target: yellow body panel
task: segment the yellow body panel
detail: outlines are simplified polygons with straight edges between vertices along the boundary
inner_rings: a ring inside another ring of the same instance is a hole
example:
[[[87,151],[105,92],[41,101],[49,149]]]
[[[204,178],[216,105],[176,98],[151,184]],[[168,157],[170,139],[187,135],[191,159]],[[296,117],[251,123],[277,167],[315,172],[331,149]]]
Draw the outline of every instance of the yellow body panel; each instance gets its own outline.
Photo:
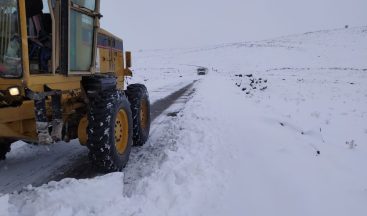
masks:
[[[110,50],[103,48],[98,48],[99,52],[100,71],[102,73],[110,72],[111,71],[110,68]],[[98,62],[98,59],[97,60]]]
[[[122,51],[114,50],[102,47],[98,47],[99,57],[100,72],[102,73],[113,72],[117,74],[119,76],[123,76],[123,53]]]
[[[25,101],[21,106],[17,107],[12,107],[2,108],[0,114],[0,123],[6,123],[23,120],[26,119],[33,119],[35,114],[34,111],[34,105],[33,101]]]
[[[26,101],[19,107],[12,107],[4,108],[0,109],[0,133],[1,137],[9,137],[14,138],[14,137],[22,139],[33,140],[37,140],[35,121],[34,105],[33,101]]]

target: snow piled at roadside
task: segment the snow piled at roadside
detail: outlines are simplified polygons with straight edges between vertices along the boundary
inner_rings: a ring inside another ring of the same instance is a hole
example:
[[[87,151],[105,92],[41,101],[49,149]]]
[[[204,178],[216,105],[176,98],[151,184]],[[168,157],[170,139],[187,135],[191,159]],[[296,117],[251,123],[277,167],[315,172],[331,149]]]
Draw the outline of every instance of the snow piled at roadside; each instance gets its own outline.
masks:
[[[103,210],[108,203],[112,202],[111,197],[119,197],[122,193],[123,177],[123,173],[116,173],[88,180],[65,179],[60,182],[50,182],[49,184],[36,188],[30,186],[17,195],[11,195],[9,200],[11,204],[7,207],[11,215],[46,215],[83,215],[100,212]]]
[[[299,216],[320,215],[342,216],[346,215],[361,216],[367,214],[367,174],[364,167],[367,161],[367,66],[365,61],[367,46],[367,27],[346,30],[326,31],[259,42],[238,43],[204,49],[179,51],[158,51],[158,57],[145,53],[148,57],[140,60],[142,68],[152,68],[159,64],[180,69],[171,71],[161,82],[177,82],[186,76],[193,78],[195,71],[189,65],[208,66],[212,71],[195,84],[196,91],[178,114],[156,125],[148,145],[154,145],[164,140],[159,139],[160,135],[171,134],[176,135],[165,139],[175,139],[164,151],[164,159],[152,173],[139,179],[131,194],[125,194],[124,173],[115,173],[87,180],[66,179],[39,187],[29,187],[17,193],[0,196],[0,215],[44,216],[51,215],[202,215],[295,215]],[[149,78],[145,81],[154,87],[156,75],[147,73],[135,79]]]

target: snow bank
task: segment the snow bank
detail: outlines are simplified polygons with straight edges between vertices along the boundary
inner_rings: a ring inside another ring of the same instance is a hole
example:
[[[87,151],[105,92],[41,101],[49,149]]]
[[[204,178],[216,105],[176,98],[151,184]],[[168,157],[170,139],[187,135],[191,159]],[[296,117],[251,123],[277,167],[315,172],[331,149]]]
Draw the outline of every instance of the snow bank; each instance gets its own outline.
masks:
[[[9,195],[7,195],[1,196],[0,194],[0,215],[7,216],[9,215],[9,207],[10,209],[9,202]]]
[[[92,215],[97,213],[108,207],[112,203],[116,201],[116,199],[122,195],[123,173],[116,173],[88,180],[65,179],[59,182],[50,182],[49,184],[36,188],[30,186],[24,189],[20,194],[11,196],[10,201],[12,205],[9,209],[10,215],[18,215],[29,216],[34,215],[41,216],[58,215],[62,216],[67,215]]]

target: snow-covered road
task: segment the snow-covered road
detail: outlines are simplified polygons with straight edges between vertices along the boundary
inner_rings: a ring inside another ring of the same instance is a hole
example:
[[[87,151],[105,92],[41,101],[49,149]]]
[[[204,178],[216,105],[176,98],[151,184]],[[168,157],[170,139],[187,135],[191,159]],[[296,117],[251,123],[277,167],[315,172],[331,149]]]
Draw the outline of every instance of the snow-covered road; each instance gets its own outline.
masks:
[[[156,124],[146,146],[135,150],[126,172],[111,174],[90,179],[65,179],[38,187],[27,187],[20,192],[0,196],[0,215],[46,215],[219,215],[304,215],[363,216],[367,214],[367,174],[364,167],[367,161],[367,65],[365,60],[367,56],[367,27],[316,32],[264,41],[228,44],[196,49],[143,52],[139,53],[137,63],[140,69],[146,69],[147,73],[138,74],[132,81],[143,82],[152,89],[182,80],[192,80],[198,77],[191,65],[204,65],[212,70],[195,83],[195,90],[178,107],[174,106],[155,119]]]

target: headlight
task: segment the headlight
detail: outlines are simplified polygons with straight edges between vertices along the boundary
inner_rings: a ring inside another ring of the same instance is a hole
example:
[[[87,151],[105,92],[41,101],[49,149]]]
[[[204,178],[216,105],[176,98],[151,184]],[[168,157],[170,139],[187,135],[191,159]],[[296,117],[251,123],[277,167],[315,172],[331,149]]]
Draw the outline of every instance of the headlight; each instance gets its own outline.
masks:
[[[20,94],[20,89],[17,87],[12,87],[7,90],[9,90],[9,94],[12,96],[19,96]]]

